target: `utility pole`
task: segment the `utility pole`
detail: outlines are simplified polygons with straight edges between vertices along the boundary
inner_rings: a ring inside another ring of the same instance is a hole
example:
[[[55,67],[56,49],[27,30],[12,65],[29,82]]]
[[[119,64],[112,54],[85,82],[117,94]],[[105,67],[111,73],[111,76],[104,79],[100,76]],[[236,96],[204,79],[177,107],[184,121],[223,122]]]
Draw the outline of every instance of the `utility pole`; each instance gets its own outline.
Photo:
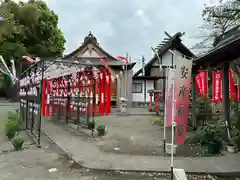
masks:
[[[142,68],[142,76],[145,76],[145,67],[144,69],[145,65],[145,59],[143,55],[141,60]]]
[[[127,82],[128,74],[127,76],[128,71],[127,67],[127,63],[125,63],[125,97],[127,100]],[[126,53],[126,57],[125,57],[128,62],[128,53]]]
[[[128,113],[128,99],[129,101],[128,96],[128,91],[127,93],[128,89],[128,63],[127,65],[128,60],[129,56],[128,58],[128,54],[126,51],[126,57],[125,57],[127,62],[125,64],[125,109],[126,107],[125,112],[125,117]]]

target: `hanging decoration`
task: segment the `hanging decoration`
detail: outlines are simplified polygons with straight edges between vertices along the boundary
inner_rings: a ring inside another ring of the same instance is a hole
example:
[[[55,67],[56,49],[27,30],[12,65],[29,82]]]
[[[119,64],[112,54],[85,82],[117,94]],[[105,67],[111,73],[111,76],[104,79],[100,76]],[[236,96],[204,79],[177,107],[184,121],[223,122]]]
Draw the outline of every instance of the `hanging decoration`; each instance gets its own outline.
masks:
[[[210,101],[217,103],[222,101],[222,72],[220,71],[216,71],[218,72],[213,72],[213,85],[212,100]],[[239,96],[236,91],[236,90],[233,77],[233,70],[231,69],[230,68],[228,72],[229,78],[229,95],[231,98],[231,99],[235,101],[238,100],[238,96]]]
[[[35,57],[35,60],[28,56],[23,56],[21,57],[27,60],[27,61],[31,63],[35,63],[41,60],[40,59],[39,57]]]
[[[208,97],[208,74],[207,70],[202,70],[200,71],[199,71],[196,77],[196,89],[199,95],[204,97]]]
[[[229,94],[232,99],[232,100],[236,101],[237,99],[237,94],[236,89],[234,83],[233,74],[233,70],[231,69],[230,68],[228,72],[229,76]]]
[[[128,59],[122,56],[117,56],[117,59],[121,61],[124,61],[124,65],[130,64],[129,63]]]
[[[213,84],[212,89],[213,87],[212,98],[212,102],[218,102],[222,101],[222,72],[216,71],[218,72],[213,72]]]
[[[14,60],[9,61],[12,63],[12,72],[11,72],[2,56],[0,55],[1,66],[3,67],[0,67],[0,71],[4,74],[7,75],[12,83],[13,84],[15,84],[18,79],[16,76],[16,71],[15,67]]]

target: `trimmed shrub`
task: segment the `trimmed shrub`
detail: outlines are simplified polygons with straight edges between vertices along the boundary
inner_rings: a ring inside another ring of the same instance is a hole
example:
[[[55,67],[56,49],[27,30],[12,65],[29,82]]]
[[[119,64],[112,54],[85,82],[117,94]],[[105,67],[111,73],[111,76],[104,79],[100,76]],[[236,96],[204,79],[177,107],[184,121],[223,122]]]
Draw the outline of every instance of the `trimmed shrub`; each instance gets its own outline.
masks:
[[[22,149],[23,143],[24,143],[24,139],[20,137],[16,137],[12,140],[12,144],[15,150],[19,150]]]

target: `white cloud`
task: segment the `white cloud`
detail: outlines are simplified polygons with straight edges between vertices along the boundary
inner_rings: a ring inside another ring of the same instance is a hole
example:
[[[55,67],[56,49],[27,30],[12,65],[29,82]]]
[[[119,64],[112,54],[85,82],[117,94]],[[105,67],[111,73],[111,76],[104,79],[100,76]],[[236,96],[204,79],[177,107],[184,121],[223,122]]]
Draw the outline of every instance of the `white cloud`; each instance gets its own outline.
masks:
[[[59,25],[63,31],[66,39],[66,52],[70,52],[82,43],[84,38],[90,30],[94,33],[100,42],[100,45],[112,54],[121,55],[127,51],[132,57],[137,59],[143,54],[148,61],[151,58],[152,54],[150,47],[158,45],[162,41],[165,36],[164,31],[174,34],[177,32],[187,32],[183,39],[184,43],[190,48],[195,42],[194,35],[199,31],[199,27],[202,23],[201,13],[205,3],[210,0],[186,0],[182,1],[172,0],[123,0],[119,1],[105,0],[98,1],[90,0],[73,0],[69,1],[63,0],[51,1],[48,3],[51,9],[52,9],[58,14],[60,23]]]
[[[136,15],[141,17],[141,15],[142,17],[144,13],[142,9],[138,9],[136,12]]]

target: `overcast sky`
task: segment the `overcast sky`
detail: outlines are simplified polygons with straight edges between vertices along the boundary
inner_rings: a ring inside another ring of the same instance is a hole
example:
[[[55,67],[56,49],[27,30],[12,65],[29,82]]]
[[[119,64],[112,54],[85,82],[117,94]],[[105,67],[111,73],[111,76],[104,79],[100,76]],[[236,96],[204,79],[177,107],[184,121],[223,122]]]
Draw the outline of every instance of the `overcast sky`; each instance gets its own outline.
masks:
[[[165,38],[164,31],[168,32],[172,35],[178,32],[185,32],[185,36],[183,38],[183,43],[188,47],[193,46],[196,42],[196,36],[199,36],[199,26],[203,24],[201,15],[204,4],[212,3],[215,0],[46,0],[48,5],[59,17],[59,26],[62,30],[66,39],[66,50],[64,54],[66,54],[72,51],[81,45],[85,36],[86,36],[90,30],[97,38],[101,46],[107,51],[114,56],[123,55],[127,52],[132,56],[133,61],[137,61],[143,55],[147,61],[152,57],[151,46],[155,47]]]

